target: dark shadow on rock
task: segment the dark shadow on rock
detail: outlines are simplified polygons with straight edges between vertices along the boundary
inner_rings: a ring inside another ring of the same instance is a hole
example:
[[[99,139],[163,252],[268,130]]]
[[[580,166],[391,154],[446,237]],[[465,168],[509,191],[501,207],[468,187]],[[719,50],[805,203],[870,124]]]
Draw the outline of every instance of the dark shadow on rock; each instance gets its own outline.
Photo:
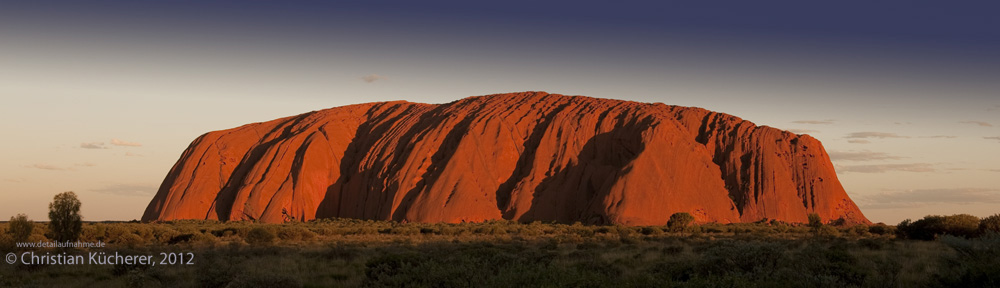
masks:
[[[569,103],[563,103],[542,117],[543,121],[535,126],[524,145],[525,149],[520,155],[512,174],[506,181],[499,185],[498,189],[495,193],[496,197],[497,208],[501,211],[502,217],[509,220],[513,218],[514,211],[510,210],[511,194],[518,183],[530,174],[532,166],[535,160],[536,151],[545,133],[555,116],[571,104]]]
[[[424,191],[425,187],[432,187],[440,177],[444,167],[449,163],[462,139],[467,135],[472,122],[477,119],[477,115],[483,111],[485,103],[478,103],[479,106],[467,112],[464,118],[459,121],[449,132],[429,160],[432,161],[427,169],[421,176],[421,180],[411,189],[405,193],[398,206],[392,214],[392,220],[399,221],[403,220],[419,194]],[[429,123],[421,123],[420,127],[426,127],[421,133],[425,133],[443,124],[450,115],[442,110],[435,113],[434,117],[429,117],[420,122],[429,121]],[[406,158],[395,158],[399,162],[393,166],[399,166],[405,164]],[[407,146],[407,150],[398,152],[408,155],[412,152],[412,147]],[[404,142],[410,143],[409,138],[402,138],[401,145]],[[457,103],[447,105],[443,105],[442,108],[448,108]]]
[[[246,177],[249,173],[271,147],[278,143],[287,139],[292,132],[292,128],[307,118],[312,113],[307,113],[295,117],[277,126],[263,135],[258,143],[243,158],[233,171],[226,183],[216,196],[214,203],[216,215],[220,221],[229,221],[237,192],[242,188]],[[271,137],[276,133],[281,133],[275,136],[270,141],[262,142]],[[252,215],[249,215],[244,212],[248,218],[256,218]]]
[[[365,156],[370,154],[379,138],[406,116],[418,112],[419,106],[410,105],[404,108],[400,107],[388,108],[377,115],[368,115],[367,120],[359,126],[351,141],[346,148],[340,163],[340,177],[328,187],[325,196],[318,206],[316,213],[316,218],[324,218],[339,217],[365,219],[383,219],[377,218],[378,210],[373,213],[366,209],[369,196],[386,190],[381,183],[372,182],[371,179],[378,179],[377,175],[371,175],[384,167],[385,163],[375,163],[370,169],[362,171],[360,162]],[[363,196],[364,200],[351,203],[345,203],[344,198],[347,193],[352,193]],[[369,114],[382,110],[382,106],[387,104],[375,105],[369,110]],[[393,109],[407,109],[393,116]],[[359,187],[352,189],[351,183]],[[384,201],[384,199],[373,199],[373,201]],[[420,117],[426,117],[429,113],[425,113]],[[377,204],[384,207],[384,202]],[[349,207],[343,205],[354,205]]]
[[[611,216],[601,203],[610,195],[611,189],[621,176],[628,172],[627,167],[645,148],[642,138],[643,131],[649,129],[653,119],[646,118],[640,121],[634,120],[618,127],[609,132],[598,134],[587,141],[581,150],[576,163],[560,169],[542,181],[534,190],[531,208],[522,215],[520,221],[525,222],[536,221],[554,221],[565,223],[580,221],[589,224],[611,224]],[[624,123],[624,119],[619,119],[620,123]]]

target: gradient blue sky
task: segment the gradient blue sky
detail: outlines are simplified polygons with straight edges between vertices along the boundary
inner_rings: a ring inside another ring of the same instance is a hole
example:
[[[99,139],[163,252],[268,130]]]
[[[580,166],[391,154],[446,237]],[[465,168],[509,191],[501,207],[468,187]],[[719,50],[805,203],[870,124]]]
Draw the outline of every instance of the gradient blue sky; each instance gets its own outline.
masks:
[[[443,103],[469,96],[509,92],[536,91],[701,107],[738,116],[756,123],[809,134],[823,141],[849,194],[871,220],[893,223],[930,214],[969,213],[980,217],[1000,212],[1000,28],[997,4],[912,1],[815,3],[798,1],[701,1],[697,3],[601,2],[364,1],[334,4],[323,1],[0,1],[0,132],[0,218],[24,212],[34,219],[45,219],[47,204],[56,193],[73,189],[81,197],[85,220],[129,220],[139,218],[164,176],[190,141],[202,133],[346,104],[391,100]]]

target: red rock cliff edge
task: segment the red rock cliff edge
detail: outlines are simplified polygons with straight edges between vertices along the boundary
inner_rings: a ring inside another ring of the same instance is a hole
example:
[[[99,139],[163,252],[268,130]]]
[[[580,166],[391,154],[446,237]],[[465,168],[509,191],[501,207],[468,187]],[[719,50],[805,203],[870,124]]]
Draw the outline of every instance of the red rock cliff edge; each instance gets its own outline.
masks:
[[[334,217],[424,222],[477,222],[492,219],[533,220],[597,224],[662,225],[675,212],[689,212],[700,222],[751,222],[766,219],[805,223],[808,213],[817,213],[825,221],[842,218],[849,223],[869,223],[841,186],[827,153],[817,139],[751,123],[730,115],[694,108],[532,92],[471,97],[439,106],[401,101],[343,106],[205,134],[194,140],[170,171],[144,213],[143,221],[190,219],[248,220],[268,222]]]

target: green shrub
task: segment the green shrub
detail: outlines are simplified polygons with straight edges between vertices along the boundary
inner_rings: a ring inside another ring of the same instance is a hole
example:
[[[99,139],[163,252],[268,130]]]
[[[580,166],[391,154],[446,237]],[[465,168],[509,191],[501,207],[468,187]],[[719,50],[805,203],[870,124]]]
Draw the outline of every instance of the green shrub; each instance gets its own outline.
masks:
[[[684,230],[689,224],[696,219],[690,214],[686,212],[680,212],[675,214],[671,215],[667,223],[668,228],[672,232],[680,232]]]
[[[615,228],[619,235],[619,239],[622,243],[627,244],[634,244],[639,242],[639,237],[637,232],[629,227],[619,226]]]
[[[979,233],[984,234],[989,232],[993,232],[1000,233],[1000,214],[996,214],[991,216],[986,217],[981,220],[979,226]]]
[[[575,256],[584,260],[571,262],[564,265],[551,265],[556,254],[517,246],[499,247],[488,244],[463,247],[449,246],[424,246],[418,252],[412,251],[389,253],[377,253],[365,263],[362,287],[612,287],[610,280],[622,273],[621,268],[613,266],[585,250],[577,250]],[[575,234],[564,235],[580,236]]]
[[[194,234],[194,238],[190,241],[197,243],[205,245],[212,245],[218,242],[218,239],[211,233],[197,233],[199,234]]]
[[[612,227],[605,226],[601,226],[594,229],[595,234],[607,234],[611,232]]]
[[[409,225],[405,225],[392,228],[389,231],[390,234],[399,235],[415,235],[420,234],[420,229]],[[491,235],[495,235],[505,233],[505,231],[496,227],[490,227],[488,228],[483,228],[481,229],[489,230]]]
[[[894,228],[883,223],[878,223],[868,227],[869,233],[879,235],[887,235],[894,234]]]
[[[827,237],[837,237],[841,236],[841,232],[833,226],[829,225],[824,225],[819,227],[816,231],[817,235]]]
[[[640,229],[640,233],[644,235],[651,236],[655,236],[659,235],[663,232],[660,228],[656,227],[643,227]]]
[[[8,233],[0,233],[0,251],[5,251],[12,250],[15,246],[14,240],[12,239],[10,234]]]
[[[774,271],[781,262],[785,248],[779,244],[775,243],[754,241],[718,241],[705,248],[700,262],[697,266],[697,274],[707,275],[745,274],[766,276],[768,271]]]
[[[890,240],[883,238],[863,238],[857,240],[857,244],[861,247],[872,250],[881,250],[887,248],[891,244]]]
[[[125,246],[131,248],[142,246],[144,244],[146,244],[145,240],[139,236],[131,233],[127,233],[116,239],[113,243],[119,246]]]
[[[904,239],[908,238],[907,232],[911,229],[910,227],[913,223],[911,219],[906,219],[897,224],[896,227],[895,233],[897,238],[901,238]]]
[[[25,214],[18,214],[17,216],[11,217],[9,223],[8,232],[14,242],[24,242],[28,240],[32,233],[34,226],[33,221],[29,220]]]
[[[817,241],[808,244],[790,257],[791,261],[787,264],[789,269],[784,270],[782,277],[791,283],[795,283],[794,287],[868,287],[861,284],[865,284],[868,272],[861,264],[858,257],[852,254],[850,246],[840,242],[827,242]],[[793,286],[787,284],[781,286]],[[828,225],[824,227],[833,227]]]
[[[912,222],[908,219],[900,223],[897,227],[897,234],[903,238],[922,240],[932,240],[941,235],[950,235],[964,237],[976,236],[980,228],[980,221],[978,217],[966,214],[960,214],[958,215],[946,216],[930,215],[923,218],[923,219]]]
[[[276,236],[272,229],[267,228],[269,227],[258,226],[253,228],[247,233],[246,240],[247,243],[255,245],[270,244],[275,241]]]
[[[518,230],[518,234],[524,236],[536,236],[543,235],[544,231],[537,225],[527,225]]]
[[[175,245],[181,243],[188,243],[192,241],[195,237],[195,234],[182,234],[173,237],[163,242],[169,245]]]
[[[954,250],[956,254],[943,257],[942,270],[937,273],[936,279],[941,287],[1000,287],[1000,234],[990,233],[981,237],[969,239],[945,235],[940,237],[940,241]]]
[[[278,230],[277,235],[278,238],[284,241],[294,242],[303,241],[310,241],[316,237],[316,234],[308,229],[298,226],[293,226],[289,227],[282,227],[282,229]]]
[[[137,236],[147,243],[151,243],[157,240],[156,239],[153,229],[151,227],[144,225],[138,225],[129,223],[131,224],[124,224],[126,228],[129,232],[127,233],[133,234]]]
[[[187,235],[194,234],[193,232],[181,233],[176,230],[161,225],[157,225],[152,228],[152,232],[153,236],[157,242],[162,243],[167,243],[172,240],[176,237],[180,235]]]
[[[234,256],[230,255],[208,253],[195,263],[198,273],[195,274],[195,279],[198,287],[219,288],[226,287],[241,271],[237,261],[233,261]]]
[[[790,229],[789,225],[783,221],[771,220],[770,225],[773,231],[779,233],[785,233],[789,231]]]
[[[566,232],[578,235],[584,237],[593,237],[596,233],[592,227],[584,226],[579,222],[577,222],[567,228]]]
[[[869,232],[869,228],[867,225],[861,224],[857,224],[847,229],[847,233],[852,236],[868,236]]]
[[[810,227],[814,229],[814,230],[818,230],[823,224],[821,217],[816,213],[810,213],[807,215],[808,221],[808,227]]]
[[[49,217],[50,221],[48,227],[52,235],[52,239],[60,242],[69,241],[75,241],[79,238],[82,228],[82,217],[79,212],[80,211],[81,203],[74,192],[68,191],[56,195],[49,207]]]

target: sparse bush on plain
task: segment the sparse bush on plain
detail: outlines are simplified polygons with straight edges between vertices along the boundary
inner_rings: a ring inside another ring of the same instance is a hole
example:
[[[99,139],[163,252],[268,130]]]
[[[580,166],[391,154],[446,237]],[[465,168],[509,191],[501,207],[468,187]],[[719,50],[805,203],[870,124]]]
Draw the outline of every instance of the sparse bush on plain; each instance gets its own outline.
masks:
[[[246,242],[250,244],[257,245],[272,244],[275,240],[276,236],[273,230],[266,227],[258,226],[250,229],[246,236]]]
[[[930,215],[916,221],[912,222],[908,219],[897,225],[897,233],[899,237],[908,239],[923,240],[932,240],[941,235],[950,235],[964,237],[973,237],[977,235],[980,228],[980,218],[966,214],[959,214],[948,216]]]
[[[852,236],[859,237],[861,237],[869,235],[869,228],[867,225],[861,224],[857,224],[847,229],[847,233]]]
[[[813,228],[813,229],[818,231],[819,227],[823,226],[823,223],[821,217],[816,213],[810,213],[807,215],[808,223],[808,227]]]
[[[277,237],[283,241],[297,242],[304,241],[311,241],[316,237],[316,233],[315,233],[304,227],[299,225],[293,225],[291,226],[281,227],[277,232]]]
[[[876,224],[869,226],[869,233],[877,235],[891,235],[895,233],[894,229],[895,228],[890,226],[883,223],[876,223]]]
[[[680,232],[684,230],[687,226],[696,219],[689,213],[685,212],[678,212],[680,213],[675,213],[671,215],[667,223],[667,225],[671,232]]]
[[[980,220],[979,229],[979,234],[984,234],[992,232],[995,233],[1000,233],[1000,214],[996,214],[991,216],[985,217]]]
[[[447,286],[506,287],[544,286],[557,287],[926,287],[991,287],[999,266],[989,234],[974,238],[940,236],[941,241],[916,241],[892,239],[893,227],[885,224],[845,226],[823,225],[817,229],[798,223],[787,224],[770,220],[757,223],[707,223],[689,228],[685,231],[704,231],[688,235],[662,234],[669,226],[604,226],[550,223],[519,223],[508,221],[454,224],[405,223],[346,219],[335,219],[282,225],[256,223],[180,221],[172,223],[84,223],[85,239],[102,239],[112,247],[138,253],[189,249],[197,254],[195,266],[164,269],[128,269],[116,272],[108,269],[53,266],[34,272],[22,270],[18,279],[47,279],[48,275],[93,275],[95,286],[150,285],[168,287],[350,287]],[[56,286],[66,280],[45,280],[41,282],[2,282],[0,286],[15,286]],[[13,266],[0,265],[0,276],[9,271]],[[11,237],[8,233],[0,233],[0,243]]]
[[[82,229],[82,217],[80,214],[81,203],[74,192],[68,191],[56,195],[49,206],[49,217],[50,221],[48,225],[49,230],[52,235],[52,239],[61,242],[78,240]]]
[[[643,227],[640,229],[640,233],[644,235],[651,236],[656,236],[660,235],[664,231],[658,227]]]
[[[840,237],[842,232],[833,226],[829,225],[824,225],[819,227],[816,231],[817,235],[827,237]]]
[[[34,222],[28,219],[25,214],[19,214],[16,216],[11,217],[8,226],[8,232],[11,236],[11,239],[15,242],[26,242],[32,234],[34,227]]]
[[[125,233],[115,240],[114,244],[131,248],[139,247],[145,244],[148,244],[143,238],[136,234],[130,233]]]
[[[389,234],[400,235],[416,235],[420,234],[420,230],[418,228],[410,226],[401,226],[397,227],[389,228]],[[489,228],[484,228],[483,232],[489,230],[491,232],[488,234],[495,235],[501,233],[506,233],[501,229],[494,227]]]

